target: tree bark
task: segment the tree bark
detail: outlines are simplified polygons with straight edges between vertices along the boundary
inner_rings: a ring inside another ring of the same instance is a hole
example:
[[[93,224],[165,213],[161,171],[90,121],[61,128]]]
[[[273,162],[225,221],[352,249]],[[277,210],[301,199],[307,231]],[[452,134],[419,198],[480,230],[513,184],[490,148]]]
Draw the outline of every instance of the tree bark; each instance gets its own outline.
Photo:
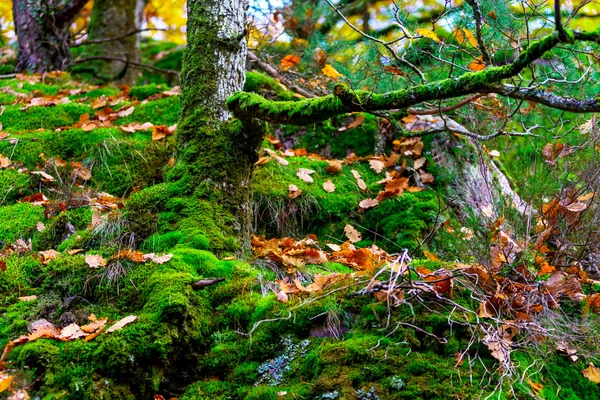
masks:
[[[139,43],[139,34],[127,35],[140,28],[146,1],[142,0],[95,0],[88,30],[88,36],[90,40],[96,40],[118,38],[101,44],[90,46],[89,54],[95,56],[109,56],[128,60],[134,62],[139,62],[141,58]],[[124,72],[123,76],[119,77],[119,82],[130,85],[135,85],[139,72],[134,68],[128,68],[124,71],[125,63],[118,61],[97,61],[96,65],[100,67],[100,72],[115,77]]]
[[[13,0],[13,15],[16,33],[18,37],[18,57],[16,70],[20,72],[25,71],[33,73],[41,73],[54,70],[65,70],[71,62],[71,56],[69,42],[69,27],[70,23],[77,13],[84,7],[88,0],[72,0],[65,5],[60,0]]]
[[[212,249],[218,251],[233,251],[239,254],[248,254],[250,246],[252,190],[251,186],[252,168],[258,157],[258,147],[265,133],[265,123],[250,119],[243,122],[231,118],[232,114],[226,107],[226,100],[234,93],[242,89],[245,79],[245,66],[247,49],[245,37],[245,16],[248,0],[188,0],[188,45],[184,56],[181,77],[182,87],[180,121],[177,130],[177,147],[179,151],[177,162],[167,179],[176,182],[183,193],[192,194],[197,201],[194,206],[202,211],[202,215],[195,216],[198,229],[203,229],[202,219],[207,218],[219,228],[222,238],[209,235]],[[188,210],[182,210],[182,214],[193,214]]]

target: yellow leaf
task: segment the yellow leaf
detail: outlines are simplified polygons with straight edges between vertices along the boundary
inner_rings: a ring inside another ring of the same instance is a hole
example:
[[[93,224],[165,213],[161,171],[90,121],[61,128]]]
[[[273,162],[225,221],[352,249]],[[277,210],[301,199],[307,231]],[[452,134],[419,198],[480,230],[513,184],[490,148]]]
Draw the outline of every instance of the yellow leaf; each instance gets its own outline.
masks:
[[[462,30],[464,31],[465,35],[469,42],[473,47],[477,47],[478,45],[478,43],[476,39],[473,35],[468,29],[464,28]]]
[[[485,64],[482,56],[480,56],[472,62],[472,63],[467,67],[473,71],[480,71],[484,69],[486,65]]]
[[[280,70],[284,72],[290,69],[298,64],[300,60],[300,57],[296,55],[286,55],[280,62]]]
[[[465,40],[465,36],[462,30],[458,28],[457,27],[454,31],[454,33],[456,37],[457,42],[461,45],[463,44]]]
[[[600,384],[600,369],[596,368],[593,363],[590,363],[588,368],[584,369],[582,372],[585,377],[591,381],[597,384]]]
[[[424,250],[423,249],[423,254],[424,254],[426,258],[432,261],[440,261],[440,260],[434,253]]]
[[[441,41],[436,33],[431,30],[422,28],[420,28],[416,30],[417,34],[422,36],[433,40],[438,43],[441,43]]]
[[[326,64],[322,71],[326,76],[328,76],[333,79],[336,80],[341,77],[344,77],[344,75],[340,73],[333,67],[330,64]]]
[[[10,376],[5,373],[1,373],[3,374],[0,374],[0,392],[2,392],[8,389],[12,382],[14,378],[14,376]]]

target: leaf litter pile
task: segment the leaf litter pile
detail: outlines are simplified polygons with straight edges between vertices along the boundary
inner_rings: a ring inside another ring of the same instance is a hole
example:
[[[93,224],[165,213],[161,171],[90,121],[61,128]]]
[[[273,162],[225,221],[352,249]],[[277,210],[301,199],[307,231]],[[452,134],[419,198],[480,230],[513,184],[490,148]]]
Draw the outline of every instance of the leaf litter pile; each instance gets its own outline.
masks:
[[[341,244],[325,243],[322,247],[313,234],[299,241],[291,238],[271,239],[254,236],[252,246],[255,257],[277,265],[282,275],[271,288],[280,302],[287,302],[316,294],[325,295],[343,286],[350,287],[361,285],[358,295],[372,294],[377,300],[394,307],[404,304],[407,298],[418,299],[426,303],[436,302],[458,308],[453,301],[455,286],[469,289],[478,303],[478,308],[465,311],[474,317],[492,323],[482,324],[481,340],[504,368],[510,368],[510,353],[518,344],[517,337],[532,337],[536,340],[550,339],[557,351],[577,360],[577,349],[560,335],[537,322],[559,308],[563,300],[582,304],[584,314],[600,312],[600,293],[584,294],[583,285],[600,284],[589,277],[577,263],[560,267],[550,264],[555,258],[548,245],[560,221],[565,221],[571,229],[576,228],[595,194],[590,193],[582,195],[568,194],[564,199],[555,199],[544,205],[538,217],[538,238],[530,243],[518,242],[513,238],[502,217],[490,222],[489,265],[441,262],[432,252],[423,251],[426,258],[437,263],[440,268],[431,270],[422,266],[413,267],[407,254],[390,254],[375,245],[367,248],[356,248],[354,244],[362,240],[360,232],[349,224],[344,229],[347,241]],[[265,156],[256,163],[261,165],[274,161],[279,163],[281,168],[290,168],[288,157],[303,156],[327,162],[326,172],[332,177],[321,184],[326,193],[335,193],[336,179],[344,167],[352,168],[352,164],[366,162],[376,174],[385,174],[385,178],[375,182],[382,187],[376,196],[366,197],[357,204],[359,211],[377,207],[381,201],[410,192],[423,191],[435,178],[425,170],[427,160],[423,155],[423,143],[419,137],[394,141],[394,151],[388,156],[357,157],[352,153],[343,160],[329,159],[317,154],[308,154],[305,149],[283,150],[276,137],[268,137],[275,150],[264,149]],[[427,129],[437,122],[435,118],[410,115],[403,120],[407,129],[417,132]],[[321,266],[325,272],[330,261],[352,268],[352,273],[306,273],[306,265]],[[314,170],[299,167],[295,176],[307,184],[315,184]],[[560,144],[554,151],[550,145],[543,150],[548,163],[565,154]],[[600,383],[600,370],[592,364],[581,373],[593,382]],[[369,188],[358,171],[350,170],[361,193]],[[289,184],[289,197],[294,200],[303,194],[296,184]],[[536,255],[533,267],[521,260],[526,250]],[[463,240],[471,240],[473,231],[462,229]],[[466,352],[456,354],[457,364],[462,364]],[[538,391],[544,386],[531,382],[532,388]]]

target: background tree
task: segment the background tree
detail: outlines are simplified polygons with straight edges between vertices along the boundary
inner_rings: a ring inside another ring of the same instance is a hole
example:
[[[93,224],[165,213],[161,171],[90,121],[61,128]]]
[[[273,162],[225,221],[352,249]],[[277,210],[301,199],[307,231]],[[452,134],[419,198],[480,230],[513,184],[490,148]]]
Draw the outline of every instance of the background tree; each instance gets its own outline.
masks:
[[[88,29],[88,42],[98,41],[102,43],[88,47],[86,53],[92,56],[119,59],[125,59],[134,63],[138,63],[141,57],[140,48],[140,30],[146,4],[146,0],[125,0],[111,1],[99,0],[94,3]],[[131,68],[123,62],[114,60],[99,60],[94,63],[101,68],[98,72],[115,77],[119,76],[119,81],[130,85],[135,84],[139,73],[136,68]]]
[[[15,32],[18,37],[18,58],[16,71],[41,72],[55,70],[65,70],[70,64],[71,60],[69,27],[71,22],[89,0],[72,0],[67,2],[51,0],[13,0],[13,15],[15,27]]]

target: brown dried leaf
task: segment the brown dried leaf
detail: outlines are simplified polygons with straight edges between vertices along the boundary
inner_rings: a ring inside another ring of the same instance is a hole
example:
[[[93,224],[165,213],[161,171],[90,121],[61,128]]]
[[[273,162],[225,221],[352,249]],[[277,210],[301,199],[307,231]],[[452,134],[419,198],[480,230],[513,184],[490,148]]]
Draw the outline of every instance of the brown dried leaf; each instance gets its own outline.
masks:
[[[98,268],[101,266],[106,266],[107,262],[108,261],[101,256],[99,255],[86,254],[85,259],[86,263],[92,268]]]
[[[301,189],[300,189],[296,186],[292,184],[290,184],[288,188],[288,196],[293,199],[296,198],[301,195],[302,191]]]
[[[326,192],[331,193],[335,191],[336,187],[334,183],[330,180],[328,180],[323,183],[323,188]]]
[[[369,199],[365,199],[360,202],[359,203],[359,207],[362,209],[367,209],[375,207],[379,204],[379,201],[377,199],[373,199],[367,198]]]
[[[129,316],[120,320],[106,330],[106,333],[108,333],[116,331],[121,329],[128,324],[133,322],[139,317],[135,316]]]
[[[81,326],[81,330],[86,333],[92,333],[99,329],[99,328],[103,328],[106,324],[108,320],[108,319],[104,318],[106,319],[102,319],[94,321],[93,321],[89,324]]]
[[[336,174],[340,173],[342,170],[342,165],[340,161],[336,160],[328,160],[328,165],[325,169],[328,173],[333,175]]]
[[[59,337],[61,340],[66,341],[74,340],[88,335],[86,332],[82,331],[81,327],[75,323],[72,323],[61,330]]]
[[[379,160],[370,160],[369,162],[371,169],[372,169],[377,173],[379,174],[380,173],[385,169],[385,164],[383,161]]]
[[[350,240],[350,242],[354,243],[358,242],[362,240],[362,235],[352,226],[348,224],[347,224],[344,229],[345,234],[348,239]]]

